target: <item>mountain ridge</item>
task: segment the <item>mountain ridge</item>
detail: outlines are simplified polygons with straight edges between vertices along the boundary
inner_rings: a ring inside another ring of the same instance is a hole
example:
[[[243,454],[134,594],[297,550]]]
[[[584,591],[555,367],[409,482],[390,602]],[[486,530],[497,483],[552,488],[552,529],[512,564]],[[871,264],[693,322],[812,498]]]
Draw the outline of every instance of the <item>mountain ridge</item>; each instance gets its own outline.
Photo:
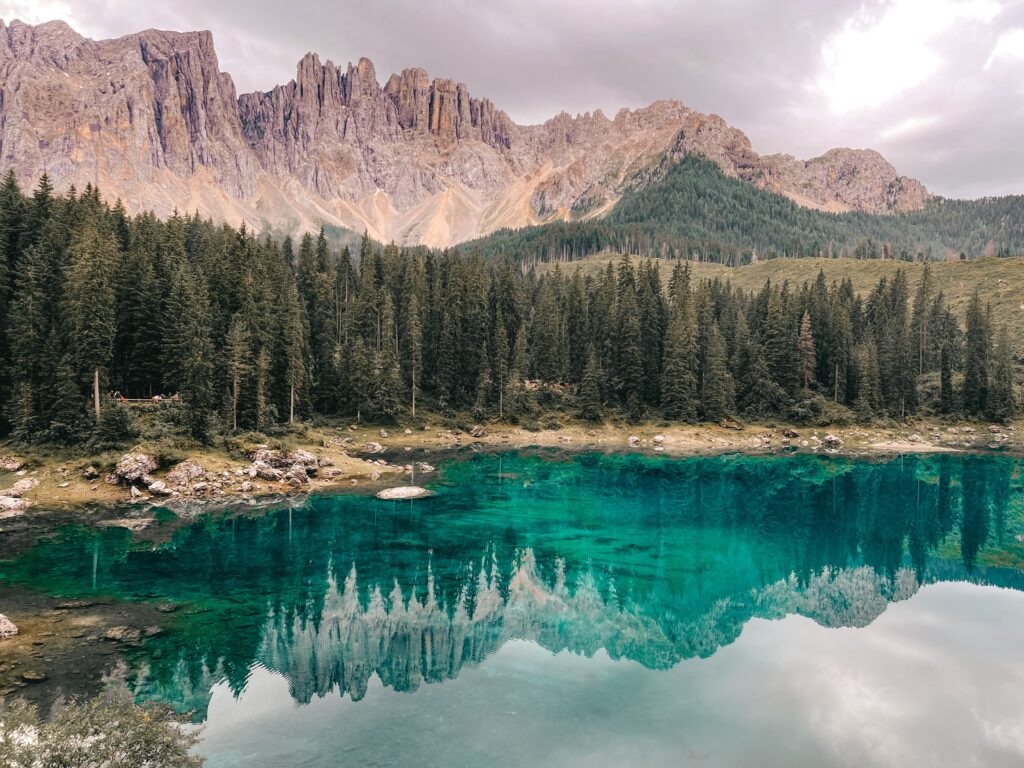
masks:
[[[445,247],[502,229],[601,216],[611,209],[628,187],[656,177],[682,158],[696,153],[710,159],[727,175],[786,196],[803,206],[829,211],[906,212],[920,209],[932,198],[921,183],[901,175],[876,151],[838,148],[804,162],[787,155],[758,155],[745,134],[718,116],[699,113],[674,100],[661,100],[641,109],[620,109],[612,119],[599,110],[575,116],[563,112],[538,125],[519,125],[487,98],[474,98],[464,84],[413,67],[392,75],[382,85],[369,58],[343,67],[309,52],[298,62],[295,79],[268,91],[237,94],[231,75],[220,70],[211,33],[147,30],[108,40],[89,40],[61,21],[32,26],[16,20],[0,26],[0,173],[13,169],[21,182],[30,185],[45,171],[58,189],[92,183],[111,198],[120,197],[131,212],[149,208],[162,215],[185,209],[236,225],[245,222],[256,229],[298,234],[327,224],[367,232],[377,240]]]

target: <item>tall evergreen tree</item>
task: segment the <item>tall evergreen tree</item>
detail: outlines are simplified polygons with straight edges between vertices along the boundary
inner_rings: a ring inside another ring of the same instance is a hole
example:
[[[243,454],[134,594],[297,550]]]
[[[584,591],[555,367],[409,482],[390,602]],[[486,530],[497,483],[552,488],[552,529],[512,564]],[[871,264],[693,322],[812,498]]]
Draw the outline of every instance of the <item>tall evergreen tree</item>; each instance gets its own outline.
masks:
[[[966,413],[976,416],[982,415],[987,407],[989,388],[989,364],[991,347],[987,317],[982,307],[979,293],[975,291],[966,312],[965,363],[961,399]]]
[[[78,366],[91,380],[95,418],[97,423],[101,420],[101,398],[100,394],[101,372],[105,377],[105,370],[112,356],[115,333],[115,305],[116,297],[114,282],[118,260],[117,251],[110,232],[101,229],[96,223],[88,222],[80,229],[71,246],[66,280],[68,285],[65,312],[70,335],[70,343],[76,352]]]
[[[1009,334],[1006,324],[1002,324],[992,358],[992,369],[987,401],[987,417],[995,421],[1006,422],[1012,421],[1016,414],[1015,380],[1013,359]]]

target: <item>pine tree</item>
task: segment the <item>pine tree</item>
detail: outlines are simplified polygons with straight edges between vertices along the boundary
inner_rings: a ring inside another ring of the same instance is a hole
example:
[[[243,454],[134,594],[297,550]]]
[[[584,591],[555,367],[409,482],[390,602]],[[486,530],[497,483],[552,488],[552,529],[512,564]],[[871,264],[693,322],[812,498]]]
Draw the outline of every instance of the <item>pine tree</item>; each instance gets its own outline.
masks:
[[[595,351],[591,349],[588,355],[587,362],[579,389],[578,397],[580,405],[580,419],[591,422],[600,422],[603,417],[603,407],[601,393],[601,386],[602,374]]]
[[[931,349],[932,339],[932,323],[933,319],[932,308],[932,279],[930,267],[926,261],[923,271],[921,282],[915,295],[911,319],[911,335],[914,354],[916,371],[919,375],[932,369]]]
[[[70,334],[70,343],[76,351],[78,367],[92,380],[94,414],[97,423],[101,420],[100,377],[111,361],[116,330],[114,277],[119,259],[115,244],[110,233],[99,229],[94,222],[86,222],[75,237],[70,250],[67,274],[67,298],[65,312]]]
[[[282,337],[281,343],[285,365],[285,381],[288,392],[288,423],[293,425],[295,418],[295,409],[300,393],[304,393],[308,375],[307,361],[308,353],[307,330],[305,314],[295,284],[289,284],[286,291],[281,330]]]
[[[731,414],[734,409],[734,383],[729,369],[725,343],[716,323],[709,330],[702,395],[705,421],[719,421]]]
[[[983,415],[988,403],[990,343],[987,319],[982,307],[979,293],[975,291],[966,313],[965,361],[961,400],[966,413],[975,416]]]
[[[644,368],[641,333],[635,289],[630,279],[620,277],[620,291],[618,304],[617,337],[616,341],[617,353],[617,367],[615,380],[620,400],[626,407],[629,417],[637,421],[643,414]]]
[[[954,412],[955,408],[952,372],[952,354],[948,345],[943,344],[940,354],[940,404],[939,408],[941,413],[948,414]]]
[[[869,418],[881,413],[883,407],[877,346],[873,338],[869,338],[857,351],[857,372],[858,392],[855,404],[857,411],[865,418]]]
[[[179,391],[185,405],[189,430],[194,437],[203,441],[208,437],[213,400],[212,384],[213,362],[213,349],[209,333],[210,321],[210,308],[206,288],[201,274],[187,263],[179,266],[174,278],[168,303],[167,322],[168,331],[165,349],[165,380]]]
[[[665,342],[664,362],[662,367],[661,402],[667,418],[681,421],[692,422],[697,420],[698,408],[696,344],[692,328],[684,309],[677,306],[672,313]]]
[[[248,329],[245,320],[240,315],[236,315],[231,324],[225,343],[225,350],[227,361],[231,392],[231,423],[233,432],[238,430],[238,409],[243,379],[251,372],[251,348]]]
[[[801,365],[801,381],[804,388],[808,390],[815,381],[817,365],[814,340],[812,335],[810,314],[805,310],[801,322],[798,343]]]
[[[762,344],[771,376],[779,387],[790,396],[794,394],[800,383],[800,364],[797,337],[782,295],[773,291],[769,296]]]
[[[505,397],[509,382],[509,349],[508,338],[501,306],[498,305],[495,312],[494,331],[494,361],[493,365],[498,394],[499,412],[499,419],[503,421],[505,416]]]
[[[406,363],[405,367],[409,376],[409,389],[411,401],[411,417],[416,418],[416,399],[419,392],[423,362],[423,349],[422,328],[418,298],[415,292],[410,292],[408,299],[405,316],[406,320],[403,348],[406,356]]]
[[[1006,423],[1012,421],[1016,414],[1014,365],[1010,340],[1007,326],[1002,324],[992,358],[992,368],[987,403],[987,417],[992,420]]]

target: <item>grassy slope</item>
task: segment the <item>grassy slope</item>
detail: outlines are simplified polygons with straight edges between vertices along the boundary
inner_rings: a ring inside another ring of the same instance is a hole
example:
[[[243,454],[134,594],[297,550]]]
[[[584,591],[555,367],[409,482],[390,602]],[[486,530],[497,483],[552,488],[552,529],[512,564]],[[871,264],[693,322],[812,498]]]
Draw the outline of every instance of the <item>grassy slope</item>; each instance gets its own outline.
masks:
[[[815,278],[819,270],[823,270],[828,284],[850,277],[856,292],[866,296],[882,276],[890,276],[901,268],[907,271],[913,296],[923,272],[923,264],[889,260],[820,259],[814,258],[795,259],[781,258],[735,268],[709,263],[691,263],[692,273],[696,279],[723,279],[744,290],[753,291],[759,290],[767,278],[779,283],[786,280],[796,286]],[[943,291],[951,307],[962,317],[975,288],[979,290],[983,300],[991,303],[996,326],[1006,323],[1019,348],[1024,350],[1024,257],[1007,258],[989,258],[966,261],[932,262],[931,267],[937,288]],[[561,268],[572,270],[577,263],[586,274],[602,270],[609,260],[621,258],[600,254]],[[668,260],[658,260],[662,278],[666,285],[675,262]]]

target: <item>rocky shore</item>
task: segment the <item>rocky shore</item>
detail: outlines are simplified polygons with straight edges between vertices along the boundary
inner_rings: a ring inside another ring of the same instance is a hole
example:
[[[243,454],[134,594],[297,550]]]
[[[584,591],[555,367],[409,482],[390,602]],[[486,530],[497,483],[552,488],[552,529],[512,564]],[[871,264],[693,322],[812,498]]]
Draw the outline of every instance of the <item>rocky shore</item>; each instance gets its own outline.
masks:
[[[561,428],[531,431],[512,425],[477,425],[465,431],[427,426],[422,429],[328,428],[312,431],[308,438],[287,448],[255,443],[238,459],[208,449],[164,467],[156,454],[140,445],[106,466],[94,456],[65,461],[0,452],[0,520],[24,515],[30,508],[71,508],[82,505],[155,504],[169,507],[319,491],[330,489],[380,490],[383,485],[410,485],[415,478],[433,472],[437,453],[465,448],[513,449],[534,446],[556,446],[574,450],[639,451],[680,457],[730,452],[799,452],[861,456],[948,451],[977,451],[1024,452],[1024,431],[1015,425],[919,423],[913,425],[822,428],[768,424],[742,424],[730,420],[714,425],[569,425]]]

